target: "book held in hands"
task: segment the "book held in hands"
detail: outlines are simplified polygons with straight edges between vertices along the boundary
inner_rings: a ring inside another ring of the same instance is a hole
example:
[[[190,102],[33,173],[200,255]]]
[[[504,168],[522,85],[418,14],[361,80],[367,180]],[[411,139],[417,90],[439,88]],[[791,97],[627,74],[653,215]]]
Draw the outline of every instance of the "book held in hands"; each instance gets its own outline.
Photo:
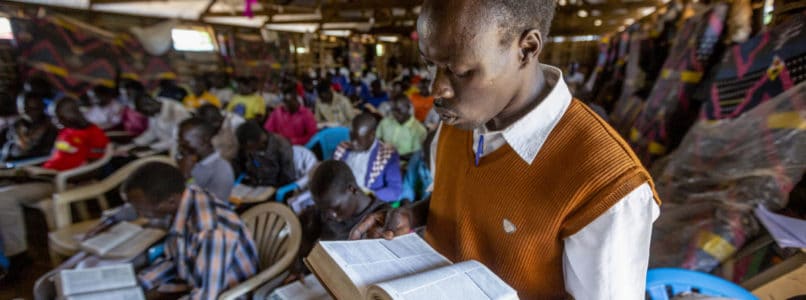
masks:
[[[509,299],[518,299],[516,291],[508,285],[485,266],[477,261],[467,261],[454,264],[437,252],[416,234],[408,234],[389,241],[380,239],[374,240],[318,242],[305,261],[327,291],[336,299],[458,299],[464,300]]]

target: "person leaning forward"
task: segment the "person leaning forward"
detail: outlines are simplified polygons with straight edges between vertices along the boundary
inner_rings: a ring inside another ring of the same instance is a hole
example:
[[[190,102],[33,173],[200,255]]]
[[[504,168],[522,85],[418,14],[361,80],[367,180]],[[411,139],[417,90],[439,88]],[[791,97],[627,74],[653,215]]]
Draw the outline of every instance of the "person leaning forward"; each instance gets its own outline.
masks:
[[[413,227],[425,226],[425,239],[438,251],[453,261],[478,260],[515,288],[522,299],[643,299],[652,224],[659,214],[659,200],[650,176],[627,145],[612,128],[581,102],[573,99],[559,69],[541,64],[538,59],[547,37],[555,6],[554,0],[425,0],[418,20],[419,50],[434,79],[432,86],[436,109],[442,120],[431,149],[434,187],[431,198],[394,210],[385,218],[385,212],[369,215],[352,230],[351,239],[397,236],[410,232]]]

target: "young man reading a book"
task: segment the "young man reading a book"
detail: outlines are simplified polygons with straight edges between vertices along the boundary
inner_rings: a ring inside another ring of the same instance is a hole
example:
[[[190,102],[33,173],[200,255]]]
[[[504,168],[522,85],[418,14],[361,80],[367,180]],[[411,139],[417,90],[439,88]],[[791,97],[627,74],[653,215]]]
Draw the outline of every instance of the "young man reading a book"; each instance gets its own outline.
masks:
[[[293,278],[297,278],[306,269],[301,259],[307,256],[317,241],[321,240],[326,241],[347,240],[351,229],[366,216],[372,213],[388,208],[386,203],[371,195],[364,193],[358,185],[354,176],[348,165],[340,161],[330,160],[323,162],[317,166],[310,179],[309,186],[315,205],[308,208],[300,214],[300,220],[303,226],[303,239],[299,254],[299,259],[294,267]]]
[[[434,189],[429,201],[421,201],[393,212],[390,216],[375,214],[365,219],[351,234],[351,238],[372,237],[379,226],[386,229],[383,235],[389,238],[411,231],[405,223],[426,227],[425,238],[434,248],[452,261],[479,260],[518,291],[520,297],[526,299],[643,299],[652,224],[659,214],[659,200],[654,192],[651,178],[629,147],[610,126],[579,101],[573,99],[559,69],[541,64],[538,59],[548,34],[555,7],[555,0],[425,0],[418,20],[419,48],[434,77],[432,90],[442,122],[433,145]]]
[[[214,299],[221,293],[254,275],[258,270],[257,252],[253,240],[245,226],[228,202],[218,199],[209,193],[192,184],[186,188],[184,176],[179,169],[164,163],[150,163],[141,167],[130,176],[122,187],[122,192],[128,202],[132,204],[140,215],[147,218],[166,220],[168,234],[165,241],[165,254],[151,265],[139,273],[139,281],[150,299],[159,298],[172,299],[178,298],[177,293],[187,294],[190,299]]]
[[[333,159],[345,162],[351,168],[361,190],[371,191],[381,200],[387,202],[396,202],[402,191],[402,180],[399,155],[393,146],[385,144],[376,138],[378,120],[369,113],[362,113],[353,120],[350,132],[350,141],[340,144],[334,152]]]

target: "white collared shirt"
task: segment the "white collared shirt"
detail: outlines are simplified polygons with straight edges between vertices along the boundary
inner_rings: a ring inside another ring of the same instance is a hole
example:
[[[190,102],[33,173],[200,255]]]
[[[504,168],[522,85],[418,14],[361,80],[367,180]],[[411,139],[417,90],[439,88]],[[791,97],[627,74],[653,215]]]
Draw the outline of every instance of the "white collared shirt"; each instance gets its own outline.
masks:
[[[575,234],[565,239],[563,261],[565,289],[575,299],[643,299],[652,229],[652,224],[659,215],[660,211],[648,182],[644,183],[623,198],[606,212]],[[572,102],[573,97],[564,81],[560,70],[551,66],[543,65],[547,85],[552,90],[545,99],[522,118],[503,130],[491,131],[484,127],[474,130],[473,153],[477,153],[480,136],[485,136],[481,154],[482,158],[508,144],[526,162],[530,164],[534,163],[543,145]],[[441,129],[437,133],[431,146],[431,152],[435,153]],[[431,170],[436,175],[435,155],[431,155]]]

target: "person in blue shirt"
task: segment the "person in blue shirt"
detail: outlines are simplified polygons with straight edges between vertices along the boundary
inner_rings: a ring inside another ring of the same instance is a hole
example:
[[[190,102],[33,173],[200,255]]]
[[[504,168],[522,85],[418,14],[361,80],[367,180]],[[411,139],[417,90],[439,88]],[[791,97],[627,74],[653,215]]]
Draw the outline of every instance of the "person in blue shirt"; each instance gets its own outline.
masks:
[[[368,97],[364,98],[364,103],[372,106],[373,108],[378,109],[383,103],[388,102],[390,98],[388,93],[382,89],[381,80],[377,79],[372,82],[371,87],[371,93]]]
[[[403,189],[399,199],[400,205],[404,205],[413,202],[424,199],[429,197],[431,193],[431,186],[433,182],[433,177],[430,168],[430,146],[433,140],[435,134],[433,132],[428,134],[424,142],[421,150],[415,152],[409,160],[403,182]]]

